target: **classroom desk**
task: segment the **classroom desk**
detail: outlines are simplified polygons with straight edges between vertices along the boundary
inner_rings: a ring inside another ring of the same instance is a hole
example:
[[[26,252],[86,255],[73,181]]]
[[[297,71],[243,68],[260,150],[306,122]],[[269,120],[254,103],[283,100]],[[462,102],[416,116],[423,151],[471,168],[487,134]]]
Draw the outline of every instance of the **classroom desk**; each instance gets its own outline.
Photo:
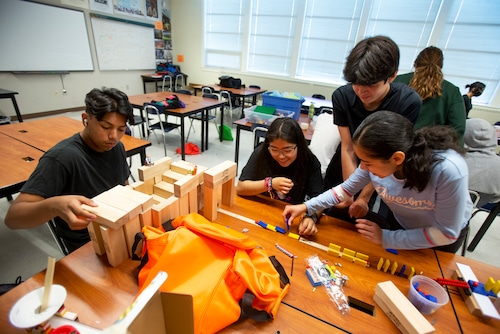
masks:
[[[45,152],[62,140],[69,137],[83,129],[83,125],[81,121],[64,116],[47,118],[20,123],[11,124],[7,124],[0,127],[0,132],[31,146],[41,151]],[[144,163],[146,156],[146,147],[151,146],[150,142],[132,136],[124,135],[121,140],[125,149],[127,157],[139,154],[142,163]]]
[[[43,152],[4,134],[0,132],[0,142],[2,145],[0,152],[0,198],[5,197],[12,201],[12,194],[17,193],[29,177],[34,170],[39,160],[43,154]]]
[[[291,287],[280,306],[275,320],[267,323],[256,323],[250,320],[236,323],[223,330],[222,333],[274,333],[278,330],[282,333],[401,333],[372,299],[377,282],[391,280],[406,295],[410,282],[405,278],[375,270],[373,264],[381,257],[415,266],[416,270],[430,277],[440,277],[438,262],[433,250],[402,251],[397,255],[389,253],[379,246],[369,243],[356,232],[353,225],[325,216],[320,219],[319,234],[311,240],[326,246],[331,242],[368,254],[373,267],[365,268],[329,254],[322,250],[283,235],[237,219],[232,215],[236,214],[278,226],[284,227],[281,217],[283,203],[254,196],[250,199],[236,196],[233,207],[221,207],[233,213],[229,215],[219,212],[216,222],[239,231],[243,229],[265,249],[269,256],[274,255],[281,262],[291,281]],[[98,328],[105,328],[113,323],[130,304],[138,291],[136,279],[138,261],[129,260],[114,268],[108,265],[105,256],[97,256],[90,243],[57,262],[54,277],[54,283],[64,285],[68,293],[65,303],[67,309],[78,314],[81,323]],[[375,316],[351,308],[349,316],[342,316],[321,286],[314,290],[305,275],[306,258],[315,254],[332,264],[342,263],[336,267],[349,278],[344,293],[376,306]],[[0,328],[6,333],[24,333],[21,329],[12,328],[8,321],[8,313],[13,304],[22,296],[44,284],[44,272],[40,272],[0,298]],[[436,333],[459,333],[459,326],[449,302],[432,315],[425,316],[430,322],[435,321]],[[276,243],[298,256],[294,261],[294,270],[291,276],[291,259],[276,248]],[[296,226],[292,226],[291,232],[296,232]]]
[[[202,152],[206,149],[208,149],[208,122],[203,121],[207,118],[209,110],[215,108],[223,106],[225,102],[213,99],[199,97],[190,95],[175,93],[186,106],[185,108],[165,109],[166,115],[172,115],[180,118],[181,122],[181,150],[182,160],[185,160],[185,118],[200,112],[204,115],[203,120],[201,123],[201,148]],[[148,103],[152,101],[160,101],[164,100],[169,96],[173,94],[172,92],[156,92],[158,93],[153,93],[129,96],[129,100],[133,107],[141,110],[143,114],[144,107],[144,103]],[[221,129],[222,127],[223,115],[222,113],[221,122]]]
[[[23,122],[22,116],[19,109],[18,105],[16,101],[15,96],[19,92],[2,89],[0,87],[0,99],[9,98],[10,98],[12,102],[19,122]]]
[[[486,318],[473,315],[469,311],[456,287],[448,287],[450,300],[456,312],[458,321],[463,333],[500,333],[500,320]],[[457,269],[456,263],[461,263],[470,266],[475,275],[479,281],[484,283],[490,277],[496,280],[500,279],[500,268],[477,261],[469,258],[454,254],[436,251],[436,253],[442,272],[443,278],[452,278],[452,275]]]
[[[255,105],[256,103],[256,97],[261,94],[268,90],[263,89],[249,88],[245,87],[239,88],[231,88],[223,87],[217,84],[211,84],[207,85],[190,85],[193,89],[195,95],[197,95],[197,92],[202,90],[202,87],[206,87],[205,86],[213,88],[215,92],[226,91],[230,92],[237,98],[241,100],[240,106],[244,107],[243,103],[245,98],[253,97],[251,98],[253,99],[252,104]]]
[[[236,130],[235,153],[235,162],[238,163],[239,159],[239,154],[240,140],[241,130],[252,131],[252,127],[253,123],[249,122],[246,118],[243,118],[233,122],[236,126]],[[312,132],[307,130],[303,130],[303,133],[306,140],[309,143],[312,137]],[[300,114],[299,118],[298,120],[299,124],[304,122],[308,124],[308,116],[304,114]]]
[[[155,91],[157,92],[161,91],[161,89],[163,81],[163,75],[159,74],[143,74],[145,75],[141,75],[141,77],[143,84],[143,90],[145,95],[147,93],[146,88],[146,84],[152,81],[155,85]],[[187,85],[187,79],[188,75],[182,73],[184,81],[184,85]],[[175,77],[172,77],[172,84],[175,85]]]

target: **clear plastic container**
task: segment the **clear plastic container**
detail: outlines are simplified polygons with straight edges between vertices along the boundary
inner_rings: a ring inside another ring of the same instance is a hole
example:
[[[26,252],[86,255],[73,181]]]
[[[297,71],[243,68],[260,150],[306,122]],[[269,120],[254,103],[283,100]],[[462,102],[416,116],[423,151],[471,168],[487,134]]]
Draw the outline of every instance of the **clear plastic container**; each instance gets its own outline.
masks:
[[[448,303],[449,299],[447,291],[438,283],[434,280],[428,277],[421,275],[416,275],[411,278],[410,282],[410,286],[408,294],[408,298],[413,305],[423,314],[431,314],[433,313],[442,306]],[[416,284],[423,294],[432,296],[436,298],[436,301],[433,301],[421,295],[415,288]]]

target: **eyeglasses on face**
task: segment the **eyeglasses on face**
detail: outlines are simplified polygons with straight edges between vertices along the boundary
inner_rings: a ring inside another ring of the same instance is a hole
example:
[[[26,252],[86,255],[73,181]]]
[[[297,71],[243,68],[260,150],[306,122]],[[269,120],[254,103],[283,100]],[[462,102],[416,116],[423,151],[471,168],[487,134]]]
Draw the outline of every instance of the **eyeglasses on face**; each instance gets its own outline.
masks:
[[[271,155],[278,156],[280,153],[286,156],[293,154],[293,153],[297,147],[297,145],[296,145],[292,147],[286,147],[282,149],[279,149],[275,147],[271,146],[268,147],[268,149]]]

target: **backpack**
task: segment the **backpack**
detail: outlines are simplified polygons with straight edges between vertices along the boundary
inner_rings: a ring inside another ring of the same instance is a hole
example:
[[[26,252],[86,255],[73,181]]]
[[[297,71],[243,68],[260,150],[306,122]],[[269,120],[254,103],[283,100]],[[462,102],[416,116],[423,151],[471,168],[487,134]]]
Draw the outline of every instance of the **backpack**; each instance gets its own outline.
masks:
[[[142,232],[144,236],[142,267],[138,273],[139,294],[161,270],[167,272],[168,278],[161,287],[161,291],[193,295],[193,300],[195,333],[215,333],[240,319],[249,317],[257,321],[266,321],[275,318],[281,301],[288,291],[290,284],[286,274],[275,258],[270,259],[263,248],[247,235],[209,221],[196,212],[173,219],[170,223],[174,229],[167,232],[162,228],[144,226]]]
[[[240,88],[242,83],[241,84],[241,79],[237,78],[234,78],[230,76],[222,76],[220,77],[219,78],[221,87],[232,88]]]

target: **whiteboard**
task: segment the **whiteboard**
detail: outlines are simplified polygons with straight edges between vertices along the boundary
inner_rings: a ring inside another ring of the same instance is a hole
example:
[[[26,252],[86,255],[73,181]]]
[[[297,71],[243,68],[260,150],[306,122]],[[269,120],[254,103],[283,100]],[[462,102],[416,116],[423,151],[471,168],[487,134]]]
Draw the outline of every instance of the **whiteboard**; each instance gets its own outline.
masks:
[[[40,72],[53,71],[90,71],[94,70],[84,13],[81,11],[24,1],[16,0],[0,0],[0,71]]]
[[[98,17],[91,17],[91,21],[95,44],[99,67],[100,70],[152,70],[156,69],[154,42],[154,30],[152,26],[148,27],[132,23]]]

